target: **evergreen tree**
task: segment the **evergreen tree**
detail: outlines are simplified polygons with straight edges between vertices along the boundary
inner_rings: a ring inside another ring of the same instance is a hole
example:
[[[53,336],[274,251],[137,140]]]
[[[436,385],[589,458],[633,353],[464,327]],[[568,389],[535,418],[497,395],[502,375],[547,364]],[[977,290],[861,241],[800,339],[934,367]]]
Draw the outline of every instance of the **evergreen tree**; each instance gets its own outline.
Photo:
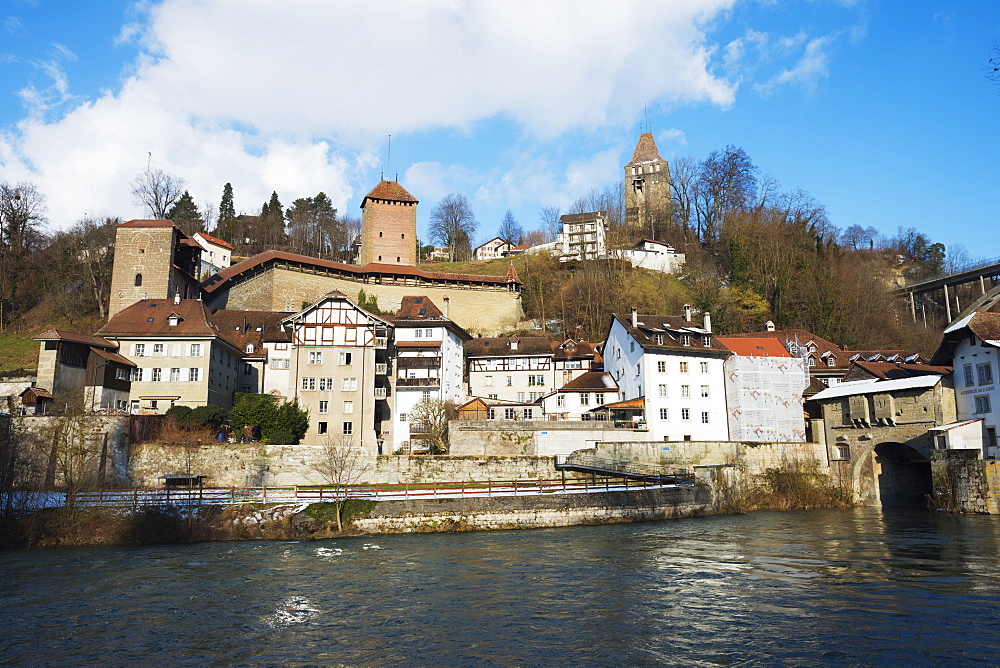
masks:
[[[185,190],[178,200],[168,212],[167,217],[180,227],[182,231],[189,235],[193,235],[194,233],[204,231],[204,221],[198,208],[189,192]]]
[[[224,222],[235,219],[236,215],[235,211],[233,189],[230,183],[226,183],[224,187],[223,193],[219,208],[218,220],[220,225]]]

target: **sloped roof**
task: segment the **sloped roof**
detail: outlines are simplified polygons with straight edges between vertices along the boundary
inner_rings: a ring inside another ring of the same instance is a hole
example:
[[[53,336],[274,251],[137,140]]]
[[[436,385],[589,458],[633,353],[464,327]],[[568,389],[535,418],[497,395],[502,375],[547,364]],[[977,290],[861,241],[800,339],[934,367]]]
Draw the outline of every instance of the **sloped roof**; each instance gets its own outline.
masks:
[[[773,338],[760,338],[719,336],[717,340],[730,350],[738,355],[746,357],[778,357],[791,358],[790,354],[778,340]]]
[[[911,364],[887,362],[871,362],[859,361],[854,363],[854,367],[844,378],[845,382],[870,378],[882,380],[908,378],[929,375],[949,375],[953,370],[951,366],[935,366],[924,364]]]
[[[281,321],[294,313],[286,312],[219,310],[212,314],[212,320],[218,328],[219,334],[250,357],[264,357],[263,342],[287,342],[291,340],[290,334],[281,327]],[[254,353],[246,354],[246,347],[250,344],[254,345]]]
[[[202,300],[186,299],[175,305],[172,299],[142,299],[114,315],[96,334],[104,336],[166,336],[186,337],[195,336],[219,336],[218,328],[212,323],[211,315]],[[173,312],[181,318],[176,326],[170,327],[168,320]]]
[[[869,379],[840,383],[815,395],[813,399],[819,401],[853,395],[892,392],[898,390],[925,389],[937,385],[941,380],[941,376],[935,374],[888,380]]]
[[[207,241],[213,244],[226,248],[230,250],[234,250],[234,247],[226,241],[210,235],[204,232],[197,232],[196,235],[201,237]]]
[[[947,364],[951,362],[956,347],[962,338],[966,328],[986,344],[996,347],[1000,347],[1000,313],[977,311],[953,323],[946,328],[941,342],[931,358],[931,364]]]
[[[553,355],[552,343],[545,337],[534,336],[525,337],[485,337],[473,339],[466,343],[466,352],[468,357],[507,357]],[[517,343],[516,349],[512,349],[511,344],[515,339]]]
[[[381,276],[390,275],[419,278],[431,282],[454,282],[491,284],[496,285],[511,282],[520,283],[515,271],[511,279],[511,269],[504,277],[489,275],[457,274],[440,272],[430,272],[411,266],[372,263],[360,266],[276,250],[267,250],[222,270],[201,284],[205,292],[210,294],[225,287],[243,275],[252,276],[268,269],[276,263],[285,262],[332,271],[361,281],[371,276]]]
[[[561,224],[572,223],[590,222],[608,218],[608,210],[600,210],[602,211],[587,212],[571,214],[565,214],[560,217],[559,221]]]
[[[46,389],[35,386],[28,386],[18,395],[22,397],[29,392],[33,393],[36,398],[53,399],[53,395]]]
[[[117,225],[117,227],[142,228],[156,228],[171,227],[179,229],[173,221],[165,219],[151,219],[147,220],[141,219],[134,219]]]
[[[720,343],[716,337],[702,327],[679,316],[637,315],[638,327],[632,327],[631,316],[612,315],[612,324],[616,319],[644,349],[652,352],[669,350],[691,352],[704,352],[729,355],[731,351]],[[691,336],[690,346],[683,345],[681,338],[685,333]],[[705,346],[701,338],[705,335],[711,335],[710,346]],[[657,343],[655,338],[658,334],[662,336],[663,343]]]
[[[641,133],[631,160],[625,167],[628,167],[636,164],[654,162],[661,162],[664,160],[659,153],[652,133]]]
[[[594,358],[596,362],[602,360],[598,351],[599,344],[586,341],[577,341],[568,339],[562,343],[556,342],[551,342],[554,359],[559,360],[565,359]]]
[[[587,391],[618,390],[618,386],[611,374],[606,372],[588,371],[561,387],[559,391]]]
[[[135,367],[136,364],[124,357],[116,353],[104,350],[94,347],[90,347],[90,351],[108,361],[113,362],[127,366]]]
[[[599,409],[645,409],[645,398],[637,398],[606,404]]]
[[[402,202],[407,202],[418,203],[418,200],[414,197],[404,188],[395,181],[382,180],[364,197],[361,204],[361,208],[364,208],[368,199],[375,199]]]
[[[103,348],[118,349],[118,344],[101,337],[54,329],[50,329],[33,338],[40,341],[55,340],[65,341]]]
[[[401,302],[401,304],[394,317],[397,320],[420,320],[441,318],[445,317],[443,313],[427,296],[404,296]]]

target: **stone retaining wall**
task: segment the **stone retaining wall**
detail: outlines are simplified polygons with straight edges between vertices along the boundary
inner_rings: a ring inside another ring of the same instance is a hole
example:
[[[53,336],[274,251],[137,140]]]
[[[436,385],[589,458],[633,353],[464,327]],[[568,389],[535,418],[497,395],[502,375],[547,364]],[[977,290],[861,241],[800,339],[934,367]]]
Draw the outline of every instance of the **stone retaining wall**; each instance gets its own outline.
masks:
[[[1000,505],[997,492],[1000,488],[1000,461],[979,459],[979,450],[934,450],[931,459],[931,468],[936,502],[944,509],[955,512],[985,514],[1000,514]]]
[[[732,465],[745,466],[750,474],[762,473],[769,468],[776,468],[786,464],[797,462],[805,464],[815,462],[821,473],[831,474],[826,447],[822,444],[803,442],[768,443],[670,441],[666,442],[639,442],[601,443],[594,449],[596,456],[658,465],[683,467]]]

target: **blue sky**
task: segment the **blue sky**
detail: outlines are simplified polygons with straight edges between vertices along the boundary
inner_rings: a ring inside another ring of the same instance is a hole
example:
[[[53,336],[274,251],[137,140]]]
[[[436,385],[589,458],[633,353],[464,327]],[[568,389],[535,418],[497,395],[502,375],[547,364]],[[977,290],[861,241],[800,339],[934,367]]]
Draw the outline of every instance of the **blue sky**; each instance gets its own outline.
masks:
[[[834,226],[871,225],[887,236],[911,225],[950,248],[961,244],[972,257],[999,257],[997,174],[1000,157],[1000,87],[985,78],[985,69],[1000,31],[1000,5],[996,1],[760,0],[480,2],[266,2],[262,0],[166,0],[155,2],[0,0],[0,181],[31,181],[46,195],[51,228],[64,228],[86,215],[145,216],[127,192],[129,181],[149,163],[184,179],[196,201],[217,206],[224,182],[232,182],[238,211],[253,213],[275,189],[284,203],[324,190],[343,213],[358,215],[360,200],[385,170],[418,198],[421,230],[435,204],[451,191],[467,195],[480,222],[479,241],[491,238],[508,208],[528,230],[537,226],[542,206],[568,208],[575,198],[619,180],[646,117],[664,158],[704,157],[712,150],[738,145],[785,190],[802,189],[826,206]],[[392,163],[386,168],[386,138],[392,134]]]

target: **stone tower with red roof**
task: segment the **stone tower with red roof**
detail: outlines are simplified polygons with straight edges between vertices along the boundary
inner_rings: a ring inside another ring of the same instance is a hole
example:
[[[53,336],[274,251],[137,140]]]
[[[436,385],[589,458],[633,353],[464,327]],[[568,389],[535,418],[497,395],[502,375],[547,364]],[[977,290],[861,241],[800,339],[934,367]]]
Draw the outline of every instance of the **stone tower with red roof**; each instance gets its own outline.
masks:
[[[419,201],[395,181],[383,180],[365,196],[362,202],[362,230],[359,263],[365,265],[370,263],[411,266],[416,266],[416,207]]]
[[[667,161],[660,156],[652,133],[642,133],[631,160],[624,168],[624,186],[626,202],[626,225],[631,231],[650,236],[655,222],[669,215],[671,199],[669,167]]]

